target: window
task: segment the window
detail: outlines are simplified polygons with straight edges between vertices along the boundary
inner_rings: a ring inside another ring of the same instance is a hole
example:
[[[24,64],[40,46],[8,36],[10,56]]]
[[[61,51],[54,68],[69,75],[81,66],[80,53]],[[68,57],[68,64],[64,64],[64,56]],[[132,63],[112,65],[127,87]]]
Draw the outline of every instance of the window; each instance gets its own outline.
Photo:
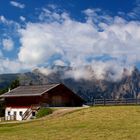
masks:
[[[32,116],[34,117],[35,116],[35,112],[32,112]]]
[[[10,116],[10,111],[8,111],[8,116]]]
[[[19,115],[22,116],[23,114],[22,110],[21,112],[20,110]]]
[[[14,116],[16,116],[16,111],[14,111]]]

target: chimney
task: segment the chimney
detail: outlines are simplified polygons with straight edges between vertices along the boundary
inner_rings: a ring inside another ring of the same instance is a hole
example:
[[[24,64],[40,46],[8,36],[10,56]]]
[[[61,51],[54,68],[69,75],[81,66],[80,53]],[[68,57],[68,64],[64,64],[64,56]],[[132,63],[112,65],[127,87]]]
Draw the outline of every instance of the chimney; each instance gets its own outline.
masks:
[[[8,91],[9,92],[12,90],[9,88]]]

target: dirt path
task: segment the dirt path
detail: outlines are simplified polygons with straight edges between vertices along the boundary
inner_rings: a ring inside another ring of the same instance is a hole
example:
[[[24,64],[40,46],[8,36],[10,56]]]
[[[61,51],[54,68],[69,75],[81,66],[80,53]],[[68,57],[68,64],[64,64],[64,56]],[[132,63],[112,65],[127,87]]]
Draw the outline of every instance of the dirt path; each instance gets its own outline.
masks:
[[[86,108],[88,107],[69,107],[65,108],[59,108],[57,109],[51,114],[42,118],[39,119],[45,119],[49,117],[50,119],[50,117],[53,118],[57,117],[62,116],[69,113],[74,112],[74,111]]]

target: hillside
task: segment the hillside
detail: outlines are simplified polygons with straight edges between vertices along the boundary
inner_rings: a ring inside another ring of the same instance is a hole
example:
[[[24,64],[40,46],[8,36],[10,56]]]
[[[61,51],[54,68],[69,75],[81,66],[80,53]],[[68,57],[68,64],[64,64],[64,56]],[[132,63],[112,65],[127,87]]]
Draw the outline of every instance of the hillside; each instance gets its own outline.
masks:
[[[0,140],[12,140],[10,139],[19,140],[67,140],[65,139],[72,140],[106,140],[104,139],[111,140],[121,140],[119,139],[128,140],[139,140],[140,138],[140,110],[139,106],[115,106],[113,107],[92,107],[73,112],[63,115],[44,118],[40,120],[33,121],[24,123],[10,124],[0,124]]]
[[[17,79],[20,74],[0,74],[0,89],[4,88],[11,84],[11,82]]]

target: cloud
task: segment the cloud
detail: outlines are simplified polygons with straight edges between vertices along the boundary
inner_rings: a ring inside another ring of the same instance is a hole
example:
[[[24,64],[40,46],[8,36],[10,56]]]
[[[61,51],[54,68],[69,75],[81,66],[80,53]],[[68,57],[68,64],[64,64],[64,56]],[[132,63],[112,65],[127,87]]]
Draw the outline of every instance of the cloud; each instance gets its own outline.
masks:
[[[44,8],[43,8],[41,13],[40,13],[39,17],[38,17],[40,21],[46,22],[50,22],[48,23],[55,21],[59,22],[63,22],[66,18],[69,18],[69,14],[65,12],[63,12],[60,10],[57,11],[56,9],[56,11],[51,9],[51,10]]]
[[[59,60],[56,60],[54,61],[54,65],[59,66],[66,66],[65,62],[61,60],[57,59]]]
[[[108,74],[108,79],[118,79],[121,77],[124,67],[130,69],[137,63],[140,62],[140,54],[139,56],[140,48],[139,46],[140,42],[140,22],[136,21],[128,21],[123,18],[116,16],[117,17],[112,17],[101,11],[101,9],[87,9],[82,12],[85,17],[85,22],[78,21],[74,19],[66,12],[59,11],[55,10],[51,10],[43,8],[43,9],[38,18],[38,22],[27,22],[24,27],[16,28],[20,36],[20,46],[18,54],[18,59],[16,62],[19,71],[26,65],[26,69],[29,69],[35,67],[50,65],[54,65],[69,66],[73,68],[65,73],[64,74],[65,77],[73,77],[76,79],[82,79],[80,78],[88,79],[92,78],[93,74],[100,79],[104,78],[107,72]],[[50,70],[42,68],[43,73],[50,73]],[[1,21],[5,22],[7,18],[1,17]],[[84,68],[90,66],[88,70]]]
[[[10,38],[6,39],[3,39],[2,41],[3,49],[7,51],[9,51],[13,50],[14,46],[14,43],[12,39]]]
[[[2,15],[0,17],[0,22],[5,23],[7,23],[7,19]]]
[[[107,14],[99,8],[94,8],[96,9],[88,9],[81,11],[86,15],[85,19],[86,17],[87,22],[91,24],[94,23],[96,27],[97,26],[98,28],[98,24],[101,22],[103,22],[107,24],[112,24],[113,20],[113,16],[112,18],[111,16]]]
[[[0,43],[1,47],[3,47],[1,51],[0,49],[0,74],[5,73],[12,73],[21,72],[25,70],[31,70],[32,66],[30,65],[23,64],[22,62],[19,62],[19,60],[17,60],[16,56],[15,57],[15,59],[7,58],[4,54],[6,53],[2,53],[3,49],[5,51],[12,51],[14,48],[15,43],[14,43],[15,41],[17,45],[18,39],[17,41],[18,35],[17,31],[20,27],[21,28],[19,23],[16,22],[12,20],[7,19],[5,16],[1,15],[0,18],[0,26],[3,28],[0,28],[0,33],[1,31],[0,38]],[[13,52],[15,56],[16,54],[17,56],[16,51],[13,51]],[[7,55],[10,52],[6,52]],[[16,50],[17,48],[14,49]],[[15,39],[17,40],[14,40]]]
[[[73,68],[69,70],[66,71],[63,76],[64,79],[67,78],[65,79],[70,78],[74,78],[75,80],[79,80],[83,79],[88,80],[92,79],[93,75],[93,70],[91,69],[89,69],[85,67],[77,67]]]
[[[34,67],[30,65],[26,65],[22,63],[17,60],[10,60],[7,58],[0,58],[0,74],[7,73],[14,73],[23,72],[29,70],[29,69],[33,69]]]
[[[20,51],[18,55],[21,62],[32,64],[41,64],[48,60],[53,54],[58,53],[62,53],[60,49],[55,47],[52,36],[49,34],[47,30],[49,30],[44,26],[48,26],[45,24],[46,25],[38,24],[30,24],[29,22],[26,29],[23,29],[19,30],[20,34],[21,34],[21,38],[20,40],[22,45],[20,49]],[[30,47],[33,46],[35,47]]]
[[[0,17],[0,23],[2,23],[8,25],[15,23],[17,23],[11,20],[6,19],[6,17],[2,15]]]
[[[20,3],[15,1],[10,1],[10,4],[15,7],[22,9],[26,8],[25,7],[25,4]]]
[[[39,73],[41,73],[45,75],[48,75],[56,71],[49,68],[39,67],[37,68],[39,69],[37,69]]]
[[[14,41],[12,41],[16,38],[18,38],[18,32],[17,32],[20,27],[21,29],[21,25],[18,23],[12,20],[7,19],[5,16],[1,15],[0,18],[0,27],[1,25],[0,32],[1,32],[0,37],[1,38],[0,43],[1,43],[0,45],[2,45],[4,50],[9,51],[13,50],[14,46]],[[18,41],[17,39],[15,42]]]
[[[57,9],[57,6],[53,4],[48,4],[48,8],[53,9],[53,10]]]
[[[131,11],[127,13],[125,13],[121,12],[120,15],[121,15],[125,18],[130,18],[128,19],[134,20],[139,19],[140,5],[140,0],[135,0],[133,4],[134,5]]]
[[[111,70],[115,63],[119,66],[113,67],[118,70],[113,69],[113,73],[116,73],[116,79],[120,71],[122,72],[123,68],[133,66],[138,62],[140,62],[140,54],[139,56],[140,48],[139,46],[140,42],[140,23],[136,21],[127,21],[120,17],[111,17],[106,15],[104,16],[97,13],[101,10],[96,10],[88,9],[83,12],[86,14],[86,22],[81,22],[74,20],[65,12],[61,13],[52,12],[44,9],[45,13],[40,18],[41,22],[35,23],[27,23],[26,27],[19,30],[21,36],[20,41],[21,45],[20,50],[18,56],[20,62],[27,64],[31,64],[37,66],[49,63],[54,64],[68,65],[74,67],[76,74],[71,75],[77,75],[76,79],[85,74],[83,68],[79,73],[77,68],[81,68],[87,65],[93,65],[92,68],[96,70],[95,74],[99,77],[105,76],[105,72]],[[95,20],[98,20],[98,27],[94,20],[97,15],[100,16]],[[54,58],[55,55],[61,56],[58,58]],[[107,22],[110,18],[112,21]],[[91,19],[89,23],[89,18]],[[88,75],[84,77],[89,77]],[[114,74],[111,76],[115,76]]]
[[[6,32],[10,32],[8,31],[13,30],[13,32],[17,32],[17,29],[20,28],[21,25],[17,22],[12,20],[7,19],[5,16],[1,15],[0,16],[0,24],[4,25],[3,28],[0,29],[5,31]]]
[[[24,21],[27,19],[23,16],[18,17],[20,18],[20,20],[24,22]]]

